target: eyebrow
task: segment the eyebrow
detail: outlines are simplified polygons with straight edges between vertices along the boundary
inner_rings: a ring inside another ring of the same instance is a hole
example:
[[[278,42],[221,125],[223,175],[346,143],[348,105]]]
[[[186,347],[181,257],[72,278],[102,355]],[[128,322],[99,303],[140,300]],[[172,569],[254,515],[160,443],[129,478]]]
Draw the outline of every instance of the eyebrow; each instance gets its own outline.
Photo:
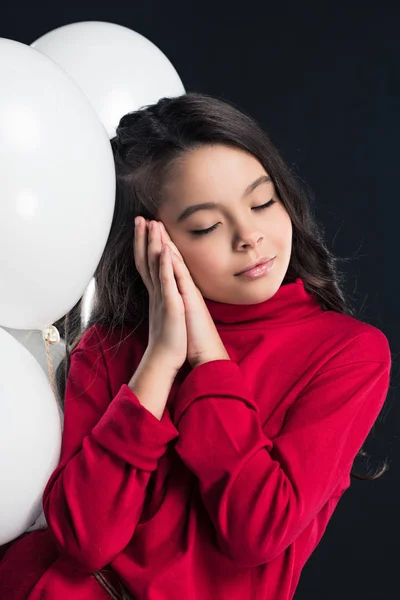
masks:
[[[186,219],[194,213],[201,210],[208,210],[217,208],[221,206],[221,203],[211,202],[204,203],[198,204],[187,207],[180,215],[175,222],[179,223]],[[242,199],[246,198],[249,195],[261,184],[271,182],[271,177],[264,175],[258,178],[250,184],[248,185],[243,194]]]

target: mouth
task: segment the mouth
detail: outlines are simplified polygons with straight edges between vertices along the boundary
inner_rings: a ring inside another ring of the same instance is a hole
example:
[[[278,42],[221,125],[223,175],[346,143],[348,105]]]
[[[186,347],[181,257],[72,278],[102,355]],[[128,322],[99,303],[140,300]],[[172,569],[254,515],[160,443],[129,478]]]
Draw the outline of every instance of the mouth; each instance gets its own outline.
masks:
[[[250,271],[256,267],[260,267],[265,265],[272,264],[272,263],[276,257],[277,256],[271,257],[273,258],[262,257],[255,261],[254,261],[246,266],[243,270],[235,274],[235,276],[237,276],[247,272]]]

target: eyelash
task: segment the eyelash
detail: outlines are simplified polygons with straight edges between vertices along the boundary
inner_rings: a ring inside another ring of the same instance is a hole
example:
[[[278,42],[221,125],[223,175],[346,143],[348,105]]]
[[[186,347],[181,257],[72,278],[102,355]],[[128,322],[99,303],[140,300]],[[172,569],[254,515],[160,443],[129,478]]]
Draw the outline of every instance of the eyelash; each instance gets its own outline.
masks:
[[[205,235],[216,229],[218,226],[218,224],[216,224],[211,227],[207,229],[203,230],[196,230],[191,232],[192,234],[196,236]],[[258,206],[253,208],[255,211],[265,209],[273,205],[276,201],[272,199],[270,201],[263,205]]]

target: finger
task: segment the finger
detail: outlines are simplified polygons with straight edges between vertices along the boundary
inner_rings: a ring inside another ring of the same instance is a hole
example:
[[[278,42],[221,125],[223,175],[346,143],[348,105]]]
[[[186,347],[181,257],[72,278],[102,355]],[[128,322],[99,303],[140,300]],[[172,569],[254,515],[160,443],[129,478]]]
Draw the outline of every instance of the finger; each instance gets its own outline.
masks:
[[[148,263],[150,275],[154,288],[157,289],[160,287],[159,272],[159,265],[162,246],[160,231],[157,221],[150,221],[149,226],[148,251]]]
[[[163,243],[165,243],[169,244],[172,250],[183,260],[183,257],[174,243],[171,239],[164,225],[161,221],[158,221],[160,228]]]
[[[134,242],[134,256],[136,268],[141,276],[149,292],[152,290],[153,286],[148,266],[147,253],[148,239],[147,226],[143,217],[138,217],[137,225],[135,225]]]
[[[185,311],[189,314],[198,314],[198,301],[202,294],[192,277],[190,272],[185,263],[175,256],[173,256],[172,263],[176,280],[177,287],[185,307]]]
[[[178,288],[181,294],[189,294],[193,287],[194,283],[189,271],[187,267],[184,262],[177,256],[172,252],[171,253],[173,270],[178,284]]]
[[[175,279],[173,266],[171,258],[172,258],[172,252],[168,246],[164,243],[160,259],[159,277],[161,284],[161,292],[163,299],[167,302],[171,302],[175,300],[179,294],[177,283]]]

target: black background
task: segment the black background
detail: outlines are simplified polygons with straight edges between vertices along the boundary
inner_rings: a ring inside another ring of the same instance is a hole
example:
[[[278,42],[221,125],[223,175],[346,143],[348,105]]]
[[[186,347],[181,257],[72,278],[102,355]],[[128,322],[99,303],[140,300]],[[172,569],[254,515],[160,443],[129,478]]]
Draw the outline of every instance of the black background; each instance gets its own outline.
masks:
[[[341,499],[322,540],[304,568],[294,600],[359,600],[390,600],[398,597],[398,542],[400,530],[399,465],[400,452],[399,363],[397,357],[400,347],[399,225],[400,45],[400,10],[395,2],[369,5],[355,1],[339,6],[333,2],[287,2],[249,1],[239,4],[222,1],[190,3],[186,1],[100,2],[82,0],[64,3],[3,2],[0,9],[0,36],[28,44],[56,27],[79,21],[106,21],[126,26],[142,34],[158,46],[175,66],[187,91],[200,91],[232,100],[258,120],[289,163],[314,192],[317,218],[324,225],[328,247],[339,257],[354,257],[345,267],[347,275],[346,291],[351,294],[355,307],[363,311],[359,318],[381,329],[389,339],[393,357],[392,382],[387,401],[364,447],[374,458],[372,467],[388,456],[391,469],[378,480],[370,482],[352,479],[351,487]]]

